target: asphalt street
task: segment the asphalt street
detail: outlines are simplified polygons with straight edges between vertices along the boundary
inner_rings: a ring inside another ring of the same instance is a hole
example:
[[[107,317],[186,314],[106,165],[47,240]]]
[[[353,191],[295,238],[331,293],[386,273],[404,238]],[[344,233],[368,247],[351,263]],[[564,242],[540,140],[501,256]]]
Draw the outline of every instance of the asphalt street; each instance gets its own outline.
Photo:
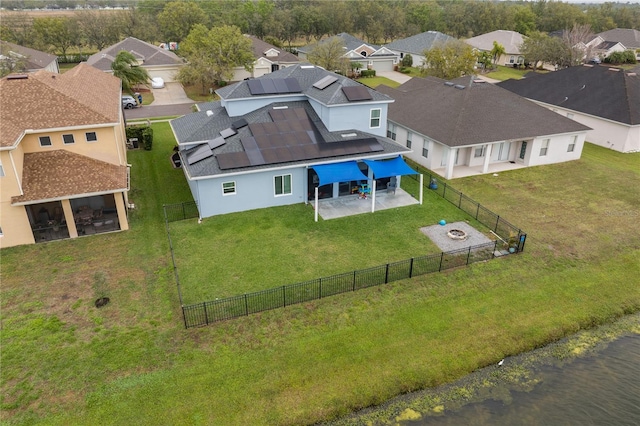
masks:
[[[194,111],[193,108],[194,102],[189,103],[168,105],[147,105],[131,109],[125,109],[124,111],[125,119],[129,120],[134,119],[159,117],[170,116],[180,116],[188,114]]]

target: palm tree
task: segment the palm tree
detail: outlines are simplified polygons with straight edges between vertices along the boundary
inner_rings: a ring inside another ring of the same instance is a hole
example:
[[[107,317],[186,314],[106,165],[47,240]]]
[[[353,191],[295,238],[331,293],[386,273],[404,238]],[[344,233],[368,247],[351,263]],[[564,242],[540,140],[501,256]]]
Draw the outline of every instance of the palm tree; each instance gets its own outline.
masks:
[[[493,58],[493,61],[494,65],[496,64],[501,55],[505,54],[506,52],[504,46],[495,41],[493,41],[493,47],[491,51],[490,52]]]
[[[111,66],[113,71],[113,75],[121,79],[122,83],[123,92],[126,91],[132,94],[132,87],[133,87],[139,84],[146,84],[150,78],[146,70],[143,68],[137,65],[137,61],[133,54],[123,50],[118,53]]]

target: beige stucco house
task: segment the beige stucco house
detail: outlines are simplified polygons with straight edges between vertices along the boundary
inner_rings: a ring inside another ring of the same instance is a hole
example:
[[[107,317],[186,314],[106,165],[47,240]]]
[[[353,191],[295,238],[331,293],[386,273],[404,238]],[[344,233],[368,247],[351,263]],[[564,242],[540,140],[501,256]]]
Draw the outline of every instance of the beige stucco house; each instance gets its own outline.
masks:
[[[156,46],[133,37],[127,37],[127,38],[91,56],[86,60],[88,64],[105,72],[112,73],[111,65],[120,51],[124,50],[130,52],[138,60],[138,65],[146,70],[152,79],[158,77],[162,78],[166,82],[174,82],[179,71],[185,62],[173,52],[162,47]]]
[[[244,35],[251,40],[253,53],[255,58],[252,71],[248,71],[243,67],[235,67],[233,70],[234,73],[231,81],[240,81],[249,78],[256,78],[270,73],[299,63],[299,58],[295,55],[283,49],[270,44],[254,36],[248,35]]]
[[[497,58],[496,65],[509,66],[524,64],[524,57],[521,53],[521,46],[524,40],[524,36],[516,31],[502,30],[498,30],[467,39],[464,41],[478,51],[491,52],[494,46],[493,43],[496,42],[504,47],[505,53],[501,55]]]
[[[62,75],[42,70],[32,74],[10,75],[0,80],[0,248],[112,231],[128,229],[127,212],[129,177],[126,155],[124,120],[121,104],[121,84],[120,80],[86,64],[81,64]]]

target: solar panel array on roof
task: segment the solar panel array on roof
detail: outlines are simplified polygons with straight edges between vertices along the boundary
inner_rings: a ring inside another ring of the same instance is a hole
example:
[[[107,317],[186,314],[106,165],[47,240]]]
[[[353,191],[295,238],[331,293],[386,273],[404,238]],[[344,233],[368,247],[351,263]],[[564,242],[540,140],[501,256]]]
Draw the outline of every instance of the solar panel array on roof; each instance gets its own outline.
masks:
[[[225,139],[236,134],[238,132],[232,128],[228,128],[221,131],[220,130],[220,135]]]
[[[207,143],[210,149],[212,150],[216,148],[225,144],[225,141],[223,137],[221,136],[211,140],[207,141]]]
[[[280,79],[262,78],[260,79],[248,80],[247,83],[249,90],[252,95],[278,94],[297,93],[302,91],[296,78],[291,77]]]
[[[372,96],[365,86],[342,86],[342,90],[345,95],[350,102],[352,101],[371,100]]]
[[[213,153],[211,149],[208,144],[202,144],[195,148],[187,154],[187,161],[189,165],[191,165],[197,162],[213,156]]]
[[[240,120],[235,121],[231,124],[231,128],[237,131],[239,129],[248,125],[247,121],[243,118],[239,119]]]
[[[325,76],[325,77],[313,84],[313,87],[318,88],[316,89],[322,90],[329,86],[338,80],[338,78],[334,76],[329,75]]]
[[[272,109],[268,112],[273,122],[254,123],[248,124],[253,137],[242,137],[241,142],[245,152],[223,153],[216,155],[220,169],[223,170],[268,164],[272,164],[363,153],[375,152],[384,150],[375,137],[330,143],[324,142],[314,125],[303,108],[279,110]]]

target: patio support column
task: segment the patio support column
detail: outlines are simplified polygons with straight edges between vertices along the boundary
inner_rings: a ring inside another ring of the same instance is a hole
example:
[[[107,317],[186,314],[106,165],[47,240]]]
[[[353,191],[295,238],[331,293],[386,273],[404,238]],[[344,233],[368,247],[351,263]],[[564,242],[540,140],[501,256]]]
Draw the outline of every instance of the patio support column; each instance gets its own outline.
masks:
[[[488,173],[489,169],[490,158],[491,156],[493,144],[487,144],[486,146],[484,162],[483,167],[483,172],[481,173],[485,174]]]
[[[453,171],[456,157],[457,149],[458,148],[450,148],[450,149],[445,172],[445,178],[450,180],[453,176]]]
[[[76,226],[72,208],[68,199],[62,199],[61,203],[63,210],[63,212],[70,238],[77,238],[78,234]]]
[[[318,220],[318,187],[316,187],[314,188],[315,198],[314,217],[315,222],[319,221]]]
[[[371,205],[371,211],[373,214],[375,210],[375,206],[376,188],[376,181],[374,178],[372,182]]]
[[[423,197],[424,185],[423,187],[424,175],[422,174],[420,174],[419,196],[419,204],[422,205],[423,203]]]
[[[120,230],[128,230],[129,228],[127,217],[126,209],[124,203],[124,194],[119,192],[113,194],[116,206],[120,228]]]

